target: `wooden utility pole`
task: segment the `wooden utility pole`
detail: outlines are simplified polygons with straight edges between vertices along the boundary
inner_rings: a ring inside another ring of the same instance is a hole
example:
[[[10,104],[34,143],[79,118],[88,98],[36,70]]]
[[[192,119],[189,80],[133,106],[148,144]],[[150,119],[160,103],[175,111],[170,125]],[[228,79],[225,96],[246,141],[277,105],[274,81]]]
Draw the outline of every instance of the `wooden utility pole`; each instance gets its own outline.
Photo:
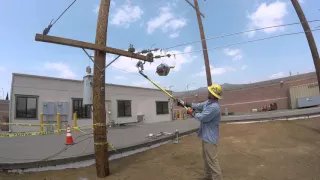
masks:
[[[298,1],[299,0],[291,0],[292,3],[299,18],[303,28],[305,32],[306,37],[309,45],[315,67],[316,72],[318,81],[319,90],[320,92],[320,61],[318,52],[316,44],[312,33],[309,25],[302,9]]]
[[[93,117],[93,123],[96,125],[94,129],[94,142],[95,156],[97,177],[102,178],[107,176],[110,174],[109,167],[109,157],[107,139],[106,125],[107,119],[105,105],[105,71],[101,71],[100,67],[105,67],[106,63],[106,53],[101,51],[95,51],[94,56],[95,65],[94,68],[93,91],[93,110],[94,108]],[[98,20],[96,30],[96,35],[95,44],[106,46],[107,35],[108,19],[110,3],[110,0],[101,0],[100,8],[99,9]]]
[[[212,85],[212,81],[211,74],[209,58],[208,54],[207,49],[206,41],[203,26],[201,16],[205,16],[200,12],[198,2],[197,0],[194,0],[194,6],[187,0],[186,0],[196,11],[197,18],[199,27],[200,34],[202,45],[204,60],[205,67],[207,80],[207,84],[208,86]]]
[[[196,10],[196,8],[189,0],[185,0],[186,2]],[[204,18],[205,18],[204,14],[200,12],[201,16]]]
[[[212,81],[211,74],[209,58],[207,50],[207,47],[205,37],[202,21],[200,12],[198,2],[197,0],[194,0],[194,4],[196,9],[196,11],[198,22],[200,33],[201,40],[202,44],[204,60],[206,72],[207,80],[207,84],[208,86],[212,85]]]
[[[80,48],[84,49],[88,49],[95,50],[94,57],[94,64],[93,95],[93,122],[95,126],[94,131],[94,141],[96,160],[96,168],[97,176],[100,178],[106,177],[110,174],[109,167],[109,161],[107,135],[107,131],[106,121],[109,116],[106,116],[105,101],[105,73],[104,69],[106,64],[106,53],[110,53],[115,54],[122,56],[129,57],[133,60],[140,60],[149,62],[153,62],[153,57],[149,57],[122,50],[109,47],[106,47],[108,19],[110,4],[110,0],[101,0],[98,18],[96,33],[96,37],[95,44],[64,38],[38,34],[36,34],[35,39],[37,41],[57,44]]]

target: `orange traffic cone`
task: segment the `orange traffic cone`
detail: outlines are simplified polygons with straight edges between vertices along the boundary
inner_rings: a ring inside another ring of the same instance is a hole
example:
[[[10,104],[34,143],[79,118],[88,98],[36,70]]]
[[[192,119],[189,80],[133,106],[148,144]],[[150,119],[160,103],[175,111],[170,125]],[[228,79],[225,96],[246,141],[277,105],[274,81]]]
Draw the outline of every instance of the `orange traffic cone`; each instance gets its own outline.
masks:
[[[69,145],[73,145],[74,144],[73,139],[71,132],[70,126],[68,124],[67,126],[66,141],[66,143],[64,144]]]

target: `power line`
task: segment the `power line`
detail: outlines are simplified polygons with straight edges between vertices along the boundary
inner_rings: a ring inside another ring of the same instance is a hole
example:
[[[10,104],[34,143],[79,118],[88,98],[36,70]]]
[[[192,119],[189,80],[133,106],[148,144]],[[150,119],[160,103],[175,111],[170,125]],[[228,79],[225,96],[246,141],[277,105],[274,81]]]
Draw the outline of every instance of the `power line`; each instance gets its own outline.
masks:
[[[77,0],[75,0],[62,12],[56,20],[52,23],[53,19],[52,20],[48,26],[48,27],[44,29],[43,34],[43,35],[47,35],[52,27],[64,14]]]
[[[139,76],[142,76],[139,74],[135,73],[122,69],[116,67],[112,65],[111,64],[112,67],[118,70],[129,73]]]
[[[276,35],[278,36],[273,36],[265,38],[262,38],[254,40],[247,41],[235,43],[222,46],[215,47],[213,48],[209,48],[205,50],[214,50],[228,47],[236,45],[251,43],[255,42],[260,41],[271,39],[272,39],[285,36],[294,35],[305,33],[304,31],[302,32],[291,33]],[[135,73],[122,69],[116,67],[112,65],[110,65],[114,68],[120,71],[127,72],[125,73],[130,73],[134,75],[140,76],[140,74]],[[177,55],[188,54],[197,52],[201,52],[204,50],[198,50],[194,51],[184,52],[180,53],[172,54],[173,56]],[[320,30],[320,29],[315,29],[313,30],[310,31],[316,31]],[[313,20],[316,21],[320,21],[320,20]]]
[[[209,37],[205,39],[197,41],[190,42],[186,43],[180,44],[166,48],[162,49],[165,50],[171,49],[173,48],[193,44],[207,40],[219,39],[222,38],[232,36],[243,34],[256,31],[268,29],[273,28],[288,26],[296,25],[297,24],[301,24],[301,22],[298,22],[294,23],[284,24],[272,26],[260,28],[249,30],[237,32],[229,34],[227,34],[219,36]],[[316,22],[320,21],[320,20],[311,20],[306,22],[313,23],[311,22]]]
[[[65,145],[65,147],[64,147],[58,152],[50,156],[40,160],[41,161],[46,161],[60,155],[61,154],[67,150],[71,147],[84,141],[88,139],[93,137],[94,136],[89,136],[91,137],[88,137],[77,142],[76,142],[72,145]],[[88,133],[81,135],[77,137],[76,137],[74,141],[75,141],[79,138],[87,135],[94,134],[92,133]],[[90,141],[88,144],[89,144],[92,142]],[[87,148],[86,148],[84,152],[85,152]]]
[[[294,35],[305,33],[304,31],[300,32],[292,33],[283,34],[275,36],[267,37],[268,38],[263,38],[247,41],[235,43],[222,46],[218,46],[213,48],[210,48],[206,49],[207,51],[219,49],[228,47],[236,45],[251,43],[255,42],[260,41],[276,38],[285,36]],[[193,51],[178,53],[172,55],[177,55],[188,54],[197,52],[201,52],[204,50],[195,50],[197,51]],[[320,30],[320,29],[313,29],[315,30],[311,30],[312,33],[312,31],[316,31]]]
[[[63,15],[77,0],[74,0],[61,14],[60,15],[54,22],[52,25],[54,25]]]

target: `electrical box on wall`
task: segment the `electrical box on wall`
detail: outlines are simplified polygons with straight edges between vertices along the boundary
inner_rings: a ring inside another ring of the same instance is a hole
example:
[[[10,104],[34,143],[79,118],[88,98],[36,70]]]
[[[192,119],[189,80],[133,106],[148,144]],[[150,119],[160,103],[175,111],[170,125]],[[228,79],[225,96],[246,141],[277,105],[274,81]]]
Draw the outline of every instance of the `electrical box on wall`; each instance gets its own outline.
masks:
[[[43,109],[42,107],[43,111],[42,109],[44,115],[56,115],[55,108],[55,103],[53,102],[43,102]]]
[[[68,114],[69,110],[69,103],[67,102],[56,102],[56,107],[57,113],[60,113],[60,115],[68,115],[69,113]]]
[[[309,96],[311,97],[307,97],[299,98],[297,100],[297,108],[303,108],[316,106],[320,105],[320,96]]]
[[[87,74],[89,75],[84,76],[83,79],[84,86],[83,93],[83,105],[92,105],[93,103],[92,90],[93,92],[93,75]]]

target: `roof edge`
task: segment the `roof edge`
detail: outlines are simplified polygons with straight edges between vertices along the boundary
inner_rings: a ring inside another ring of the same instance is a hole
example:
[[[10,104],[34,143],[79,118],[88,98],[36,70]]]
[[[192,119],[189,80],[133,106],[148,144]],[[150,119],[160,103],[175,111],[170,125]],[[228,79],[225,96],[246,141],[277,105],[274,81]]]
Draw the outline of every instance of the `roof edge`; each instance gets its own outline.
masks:
[[[81,84],[82,80],[70,79],[65,78],[61,78],[46,76],[36,75],[30,74],[16,73],[12,73],[12,77],[17,76],[27,77],[40,78],[54,80],[68,81],[75,82],[80,82]],[[162,91],[156,88],[150,88],[134,86],[124,85],[108,83],[107,83],[104,85],[118,87],[132,88],[141,89],[149,90]],[[172,91],[168,90],[167,91],[172,93]]]
[[[265,80],[252,83],[242,84],[237,84],[223,83],[226,84],[231,85],[231,87],[224,88],[224,92],[230,91],[245,90],[254,88],[263,87],[275,84],[280,82],[281,81],[285,81],[290,82],[298,80],[301,78],[304,79],[311,78],[317,75],[315,71],[312,72],[308,72],[300,74],[278,78]],[[188,93],[189,94],[198,93],[196,92],[202,89],[203,88],[204,89],[205,87],[201,87],[199,88],[194,90],[186,91],[178,91],[173,93],[178,97],[183,96],[184,96]]]

